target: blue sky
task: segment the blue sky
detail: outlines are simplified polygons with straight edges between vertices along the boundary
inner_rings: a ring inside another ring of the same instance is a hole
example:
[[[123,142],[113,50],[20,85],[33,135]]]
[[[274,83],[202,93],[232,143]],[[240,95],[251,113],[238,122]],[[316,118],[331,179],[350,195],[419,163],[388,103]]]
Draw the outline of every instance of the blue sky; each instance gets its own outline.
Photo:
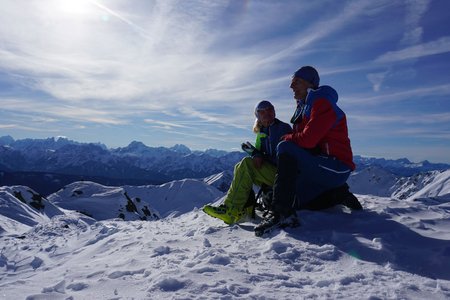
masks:
[[[196,150],[212,148],[236,151],[242,141],[253,141],[254,106],[259,100],[268,99],[275,105],[278,118],[288,121],[296,105],[289,87],[291,75],[302,65],[314,65],[321,75],[321,83],[333,86],[339,93],[339,105],[346,112],[354,154],[388,158],[406,157],[414,161],[450,162],[450,2],[445,0],[387,1],[366,0],[356,1],[247,1],[95,0],[1,0],[0,13],[0,136],[11,135],[16,139],[64,136],[82,142],[101,142],[110,147],[124,147],[135,139],[149,146],[172,146],[180,143]]]

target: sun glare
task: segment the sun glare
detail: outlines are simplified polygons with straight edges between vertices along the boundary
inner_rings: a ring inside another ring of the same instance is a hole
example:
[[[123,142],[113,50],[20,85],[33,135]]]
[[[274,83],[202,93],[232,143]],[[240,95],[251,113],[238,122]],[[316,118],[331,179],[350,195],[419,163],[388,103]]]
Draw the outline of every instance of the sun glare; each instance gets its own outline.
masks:
[[[87,0],[60,0],[58,1],[57,2],[59,7],[62,12],[74,14],[84,14],[89,13],[92,9],[92,5],[91,1]]]

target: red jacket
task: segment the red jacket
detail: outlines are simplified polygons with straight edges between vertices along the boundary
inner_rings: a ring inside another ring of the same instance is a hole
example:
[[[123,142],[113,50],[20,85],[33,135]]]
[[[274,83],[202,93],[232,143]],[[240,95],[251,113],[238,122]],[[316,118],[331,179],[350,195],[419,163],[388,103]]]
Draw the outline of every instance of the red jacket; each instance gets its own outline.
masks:
[[[320,154],[324,154],[338,159],[350,167],[351,171],[355,169],[355,165],[353,162],[353,156],[349,138],[345,113],[337,106],[338,95],[334,89],[328,86],[322,86],[317,89],[310,91],[305,101],[300,102],[291,120],[294,125],[294,132],[285,136],[285,140],[294,142],[302,148],[318,150]]]

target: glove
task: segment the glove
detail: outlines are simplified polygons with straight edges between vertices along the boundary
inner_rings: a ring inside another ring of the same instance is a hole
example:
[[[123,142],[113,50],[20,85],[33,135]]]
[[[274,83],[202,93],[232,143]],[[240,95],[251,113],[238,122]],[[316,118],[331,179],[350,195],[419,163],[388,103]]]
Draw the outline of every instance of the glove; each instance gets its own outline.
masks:
[[[247,143],[242,143],[241,146],[242,150],[251,156],[253,156],[257,150],[250,142],[245,142]]]

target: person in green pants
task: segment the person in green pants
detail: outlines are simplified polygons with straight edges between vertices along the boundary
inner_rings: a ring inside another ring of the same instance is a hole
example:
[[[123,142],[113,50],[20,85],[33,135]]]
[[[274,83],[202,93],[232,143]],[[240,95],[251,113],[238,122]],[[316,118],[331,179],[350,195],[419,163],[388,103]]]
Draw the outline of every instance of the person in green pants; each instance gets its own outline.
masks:
[[[227,224],[233,224],[243,220],[252,213],[253,207],[246,207],[247,200],[252,192],[253,185],[262,186],[262,185],[273,186],[277,169],[276,164],[276,148],[283,135],[293,132],[290,125],[281,121],[275,117],[275,110],[273,105],[267,100],[263,100],[258,103],[255,108],[255,114],[256,118],[253,130],[256,134],[255,151],[251,152],[251,157],[245,157],[235,165],[233,180],[223,203],[219,206],[215,206],[207,205],[203,207],[203,211],[210,216],[223,220]]]

